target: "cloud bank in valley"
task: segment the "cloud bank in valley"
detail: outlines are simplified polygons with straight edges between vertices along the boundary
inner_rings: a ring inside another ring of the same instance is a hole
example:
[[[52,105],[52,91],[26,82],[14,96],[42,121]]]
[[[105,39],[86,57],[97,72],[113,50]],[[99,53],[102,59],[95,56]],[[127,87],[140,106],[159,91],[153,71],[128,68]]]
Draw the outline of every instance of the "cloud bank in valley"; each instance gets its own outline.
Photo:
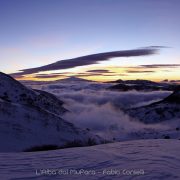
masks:
[[[130,117],[122,111],[131,107],[135,107],[144,105],[161,100],[171,93],[166,91],[144,92],[131,91],[127,92],[120,92],[104,90],[112,84],[106,83],[100,83],[88,82],[84,82],[74,83],[73,82],[69,83],[59,83],[52,85],[45,85],[41,87],[42,89],[50,92],[56,95],[65,102],[65,106],[70,112],[65,114],[63,118],[73,123],[77,126],[81,128],[87,128],[91,131],[106,138],[111,140],[114,138],[117,140],[122,140],[129,137],[133,132],[145,132],[149,129],[153,129],[162,130],[168,127],[160,125],[146,125],[131,117]]]
[[[134,133],[147,132],[153,129],[158,131],[167,128],[166,126],[157,124],[155,125],[146,125],[131,117],[130,117],[121,110],[125,107],[129,107],[133,104],[138,106],[156,101],[167,95],[168,94],[163,94],[157,93],[154,98],[155,93],[153,94],[140,94],[139,96],[137,92],[122,93],[124,94],[120,93],[118,98],[118,94],[109,94],[109,96],[105,93],[99,93],[96,95],[86,91],[87,92],[82,92],[76,96],[70,98],[64,97],[64,101],[66,102],[66,106],[70,111],[70,113],[65,114],[64,118],[73,123],[81,128],[87,128],[91,131],[107,139],[112,140],[123,140],[131,138],[138,138],[132,134]],[[133,101],[128,100],[133,97]],[[102,95],[98,98],[99,94]]]

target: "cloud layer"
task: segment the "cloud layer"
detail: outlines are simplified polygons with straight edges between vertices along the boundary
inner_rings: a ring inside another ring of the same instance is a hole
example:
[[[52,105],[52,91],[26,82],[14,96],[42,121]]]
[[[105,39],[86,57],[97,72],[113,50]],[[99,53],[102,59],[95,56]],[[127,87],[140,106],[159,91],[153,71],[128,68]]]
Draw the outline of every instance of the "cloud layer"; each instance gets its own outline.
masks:
[[[108,140],[113,141],[118,141],[147,138],[162,138],[168,132],[173,132],[177,125],[177,123],[173,125],[174,120],[170,119],[170,121],[148,125],[135,119],[135,117],[130,117],[127,113],[127,109],[134,107],[143,106],[163,99],[172,93],[168,91],[139,92],[137,91],[129,91],[125,92],[115,91],[108,90],[113,83],[101,83],[90,81],[85,80],[78,78],[73,77],[67,79],[51,82],[47,82],[43,83],[39,82],[27,82],[29,86],[30,86],[34,89],[39,89],[47,91],[54,94],[61,99],[64,103],[64,107],[70,110],[64,114],[63,119],[73,123],[74,125],[83,129],[87,129],[91,132],[101,136]]]
[[[122,140],[130,138],[138,138],[132,134],[147,132],[155,129],[161,130],[166,127],[159,125],[146,125],[138,121],[137,119],[135,120],[123,112],[123,109],[145,105],[160,100],[169,95],[169,92],[152,92],[146,93],[134,91],[126,92],[119,92],[107,91],[103,89],[98,88],[97,90],[93,89],[93,85],[91,89],[86,89],[78,91],[77,90],[73,91],[56,91],[57,95],[66,102],[66,106],[70,111],[70,113],[65,114],[64,118],[69,121],[70,121],[81,128],[88,128],[93,132],[107,139],[111,140],[113,139],[118,140]]]
[[[46,71],[58,70],[65,69],[73,68],[75,67],[89,65],[93,64],[97,64],[98,62],[108,60],[112,58],[121,57],[143,56],[151,55],[156,53],[158,50],[158,49],[153,47],[149,47],[149,48],[140,49],[128,50],[120,51],[108,52],[96,54],[89,55],[75,58],[71,59],[57,61],[57,62],[47,65],[35,68],[25,69],[18,73],[14,73],[11,75],[24,75],[36,73]]]
[[[55,84],[45,84],[39,87],[40,89],[48,91],[56,95],[65,102],[65,105],[69,112],[65,114],[63,118],[73,123],[77,126],[84,129],[88,128],[92,132],[102,136],[107,139],[111,140],[114,138],[117,140],[122,140],[127,139],[132,135],[131,139],[134,138],[138,138],[133,134],[147,132],[155,129],[158,131],[168,127],[166,127],[158,124],[154,125],[146,125],[136,120],[124,113],[123,109],[145,105],[158,101],[168,96],[171,92],[164,91],[144,92],[131,91],[127,92],[119,92],[107,90],[106,91],[107,87],[111,86],[111,83],[100,83],[84,81],[67,81],[63,80],[63,82],[60,81]]]

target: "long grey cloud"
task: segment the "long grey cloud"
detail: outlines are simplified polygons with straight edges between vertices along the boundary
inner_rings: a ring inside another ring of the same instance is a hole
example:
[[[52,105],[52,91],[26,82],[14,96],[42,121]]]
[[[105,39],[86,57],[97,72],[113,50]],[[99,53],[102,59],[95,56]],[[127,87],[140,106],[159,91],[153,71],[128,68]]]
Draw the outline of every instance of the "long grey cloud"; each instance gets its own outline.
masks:
[[[35,78],[41,78],[45,79],[46,78],[53,78],[64,77],[64,75],[59,74],[61,75],[56,74],[58,75],[51,74],[49,75],[36,75]]]
[[[97,69],[95,70],[90,70],[86,72],[95,73],[113,73],[108,70],[101,69]]]
[[[148,65],[140,65],[140,67],[147,68],[173,68],[180,67],[180,64],[150,64]]]
[[[97,64],[98,62],[108,60],[112,58],[121,57],[122,57],[143,56],[155,54],[158,50],[158,48],[151,47],[147,48],[130,50],[119,51],[109,52],[102,53],[89,55],[75,58],[71,59],[57,61],[57,62],[36,68],[24,69],[20,71],[22,72],[10,74],[13,75],[23,75],[36,73],[45,71],[56,70],[73,68],[75,67],[88,65]]]
[[[156,71],[142,70],[144,71],[133,70],[129,70],[125,72],[130,73],[152,73]]]

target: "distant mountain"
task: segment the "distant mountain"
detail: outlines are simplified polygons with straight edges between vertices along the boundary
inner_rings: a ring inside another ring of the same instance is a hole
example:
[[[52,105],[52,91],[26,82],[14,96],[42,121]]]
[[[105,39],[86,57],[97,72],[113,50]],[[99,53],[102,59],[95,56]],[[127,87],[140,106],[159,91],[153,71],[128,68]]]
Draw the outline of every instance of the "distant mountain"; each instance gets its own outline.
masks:
[[[127,81],[120,80],[116,80],[118,81],[113,81],[113,83],[119,83],[114,85],[113,85],[108,88],[109,90],[124,91],[136,90],[139,91],[156,91],[160,90],[173,91],[177,89],[179,89],[180,85],[167,83],[161,82],[159,83],[147,80],[125,80]]]
[[[33,90],[26,87],[11,77],[3,73],[0,73],[0,143],[0,151],[6,152],[11,151],[21,151],[37,147],[44,146],[53,146],[62,147],[66,146],[87,145],[95,143],[100,143],[102,139],[89,133],[88,131],[79,129],[72,124],[62,119],[61,115],[67,111],[63,106],[63,102],[53,95],[49,93],[43,91],[37,90]]]
[[[153,103],[149,105],[135,108],[126,110],[126,114],[127,113],[134,118],[136,118],[141,121],[145,123],[157,123],[162,121],[176,119],[180,118],[180,90],[177,90],[164,99],[158,102]]]
[[[25,80],[21,80],[20,82],[25,85],[27,86],[38,85],[54,84],[63,83],[67,84],[68,83],[75,83],[79,82],[83,83],[94,82],[96,81],[87,80],[82,78],[78,78],[78,77],[73,76],[71,77],[70,77],[62,79],[50,81],[37,81]]]
[[[77,83],[75,82],[93,82],[95,81],[87,80],[82,78],[78,78],[78,77],[73,76],[71,77],[70,77],[63,79],[52,81],[54,82],[58,82],[67,83],[71,82],[72,83],[73,82]]]
[[[157,85],[158,83],[148,80],[139,80],[141,79],[133,80],[124,80],[118,79],[120,80],[112,81],[112,83],[116,83],[131,84],[140,84],[143,85],[141,84],[148,85]]]
[[[96,90],[105,89],[110,86],[112,85],[108,83],[102,83],[94,81],[84,79],[76,77],[71,77],[69,78],[53,81],[51,83],[43,84],[45,85],[40,84],[39,87],[43,87],[43,90],[48,90],[46,91],[53,90],[58,90],[71,91],[78,91],[87,89],[92,90]],[[34,85],[29,83],[28,86],[34,86]],[[38,89],[38,86],[36,83],[35,88],[36,86],[36,84]]]

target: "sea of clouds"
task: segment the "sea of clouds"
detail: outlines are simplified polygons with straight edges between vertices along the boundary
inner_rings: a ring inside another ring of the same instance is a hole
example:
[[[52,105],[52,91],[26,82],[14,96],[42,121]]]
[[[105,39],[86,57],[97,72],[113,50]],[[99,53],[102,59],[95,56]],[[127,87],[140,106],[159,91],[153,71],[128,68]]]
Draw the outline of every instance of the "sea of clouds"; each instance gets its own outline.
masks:
[[[114,139],[123,140],[130,138],[131,135],[141,132],[142,133],[149,131],[151,135],[153,131],[168,130],[168,125],[157,124],[153,125],[148,125],[144,124],[133,117],[129,117],[128,114],[124,114],[124,110],[134,107],[146,105],[160,100],[168,96],[172,92],[164,91],[142,92],[135,91],[121,92],[117,91],[113,91],[106,89],[112,84],[106,83],[78,82],[65,82],[61,83],[42,85],[38,88],[50,92],[54,94],[64,101],[65,105],[64,105],[70,112],[65,113],[63,117],[66,120],[71,122],[77,126],[86,129],[103,137],[110,140]]]

